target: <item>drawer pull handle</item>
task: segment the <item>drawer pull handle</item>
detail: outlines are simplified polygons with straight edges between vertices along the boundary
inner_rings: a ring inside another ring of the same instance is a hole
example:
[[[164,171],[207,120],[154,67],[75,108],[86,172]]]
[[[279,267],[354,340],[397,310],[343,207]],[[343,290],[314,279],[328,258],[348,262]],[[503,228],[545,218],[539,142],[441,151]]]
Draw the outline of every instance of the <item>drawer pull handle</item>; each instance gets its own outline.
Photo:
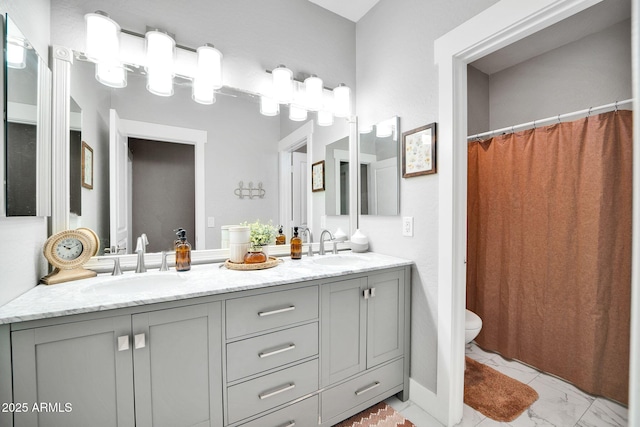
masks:
[[[292,389],[295,388],[295,384],[291,383],[278,388],[271,391],[260,394],[259,397],[262,400],[271,397]]]
[[[260,312],[257,314],[261,317],[263,317],[271,315],[278,314],[290,311],[295,310],[295,306],[291,306],[283,308],[265,312]]]
[[[290,421],[289,423],[281,425],[280,427],[294,427],[296,425],[295,421]]]
[[[355,392],[356,396],[359,396],[374,389],[378,387],[381,383],[376,381],[375,383],[369,386],[362,389],[358,390]]]
[[[290,344],[288,345],[272,351],[266,352],[262,352],[258,354],[259,358],[263,358],[267,357],[281,353],[295,349],[295,344]]]

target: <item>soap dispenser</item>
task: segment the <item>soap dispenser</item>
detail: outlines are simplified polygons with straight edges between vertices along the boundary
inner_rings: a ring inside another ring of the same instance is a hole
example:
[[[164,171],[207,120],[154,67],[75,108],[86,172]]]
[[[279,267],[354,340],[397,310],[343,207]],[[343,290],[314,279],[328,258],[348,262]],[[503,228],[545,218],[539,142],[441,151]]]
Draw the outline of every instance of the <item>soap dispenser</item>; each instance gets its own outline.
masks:
[[[294,227],[294,234],[290,241],[291,253],[291,259],[298,260],[302,258],[302,239],[298,235],[298,227]]]
[[[191,245],[187,241],[186,234],[186,230],[180,228],[177,234],[178,238],[176,242],[175,253],[175,265],[176,271],[186,271],[190,270],[191,266]]]
[[[276,245],[285,245],[286,243],[286,237],[283,233],[283,226],[281,225],[280,224],[278,234],[276,237]]]

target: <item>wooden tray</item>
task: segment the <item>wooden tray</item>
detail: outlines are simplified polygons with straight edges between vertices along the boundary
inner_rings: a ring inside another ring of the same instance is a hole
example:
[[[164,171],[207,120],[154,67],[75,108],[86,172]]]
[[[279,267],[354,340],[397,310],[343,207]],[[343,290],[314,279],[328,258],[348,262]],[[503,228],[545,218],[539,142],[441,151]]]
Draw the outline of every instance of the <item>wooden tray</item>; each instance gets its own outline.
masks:
[[[278,265],[284,261],[282,259],[278,259],[274,257],[269,257],[267,261],[262,263],[247,264],[243,263],[234,263],[227,259],[224,264],[225,267],[232,270],[241,270],[245,271],[265,269],[274,267]]]

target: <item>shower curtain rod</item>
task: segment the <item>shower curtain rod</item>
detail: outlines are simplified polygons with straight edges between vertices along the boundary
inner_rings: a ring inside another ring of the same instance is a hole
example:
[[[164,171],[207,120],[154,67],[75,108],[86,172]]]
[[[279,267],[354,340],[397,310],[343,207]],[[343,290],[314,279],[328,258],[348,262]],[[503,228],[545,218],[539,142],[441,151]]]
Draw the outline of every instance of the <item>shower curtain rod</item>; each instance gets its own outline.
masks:
[[[594,113],[600,113],[609,111],[615,108],[617,110],[620,106],[632,103],[633,99],[626,99],[628,100],[618,101],[597,107],[591,107],[587,109],[569,113],[561,114],[557,116],[547,118],[513,126],[506,127],[501,129],[490,131],[469,136],[467,139],[469,142],[500,134],[513,133],[517,130],[522,130],[530,128],[535,128],[542,125],[546,125],[555,122],[561,122],[562,119],[570,118],[576,118],[582,116],[588,116]]]

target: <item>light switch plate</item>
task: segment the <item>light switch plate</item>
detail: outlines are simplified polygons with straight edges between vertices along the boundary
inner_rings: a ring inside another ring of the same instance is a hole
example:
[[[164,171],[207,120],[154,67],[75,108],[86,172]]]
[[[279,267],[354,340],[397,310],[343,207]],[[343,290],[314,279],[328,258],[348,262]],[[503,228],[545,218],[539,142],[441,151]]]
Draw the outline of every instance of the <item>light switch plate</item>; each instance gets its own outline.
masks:
[[[413,237],[413,217],[403,217],[402,228],[402,232],[403,236]]]
[[[208,217],[207,220],[207,224],[208,228],[212,228],[215,227],[215,218],[213,217]]]

